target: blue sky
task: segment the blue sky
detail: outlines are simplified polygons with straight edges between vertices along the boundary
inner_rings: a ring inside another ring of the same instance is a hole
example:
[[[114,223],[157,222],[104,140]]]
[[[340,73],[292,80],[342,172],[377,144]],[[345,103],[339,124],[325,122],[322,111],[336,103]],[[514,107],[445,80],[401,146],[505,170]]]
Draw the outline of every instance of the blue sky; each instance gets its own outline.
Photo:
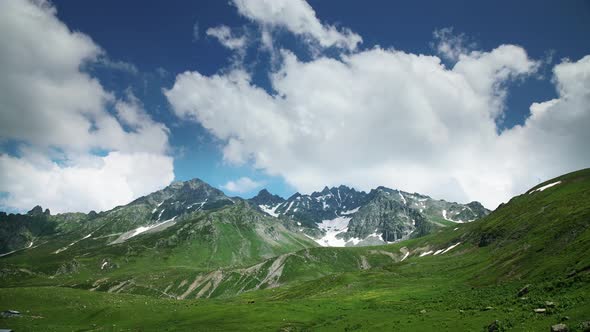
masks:
[[[522,45],[533,58],[541,58],[553,53],[553,62],[565,57],[577,59],[587,54],[589,50],[587,39],[590,28],[590,3],[586,1],[517,1],[503,1],[484,3],[468,1],[417,1],[397,3],[373,0],[361,3],[354,1],[339,1],[337,6],[328,1],[308,1],[322,21],[344,25],[364,37],[362,49],[379,45],[416,53],[432,54],[433,30],[452,26],[456,32],[464,33],[483,49],[490,49],[505,43]],[[148,106],[152,103],[157,107],[167,107],[165,97],[156,95],[161,86],[171,86],[176,74],[188,70],[197,70],[204,74],[213,74],[227,66],[230,52],[204,33],[206,29],[221,24],[236,27],[250,24],[248,20],[239,15],[229,1],[179,1],[157,2],[147,5],[142,1],[106,1],[87,3],[69,0],[53,1],[58,10],[58,16],[72,29],[81,31],[89,35],[115,59],[132,63],[142,72],[154,73],[157,68],[165,68],[169,74],[165,78],[155,77],[150,82],[155,87],[142,96]],[[505,126],[509,127],[516,123],[522,123],[531,102],[541,97],[555,97],[554,87],[546,80],[529,79],[525,84],[519,84],[511,95]],[[120,81],[119,76],[112,82],[103,81],[105,85],[111,83],[116,90],[131,85],[139,94],[143,84],[141,80]],[[199,38],[195,40],[193,30],[195,23],[199,28]],[[162,118],[166,122],[172,119]]]
[[[204,129],[201,109],[184,114],[173,106],[163,91],[173,91],[179,73],[190,72],[209,78],[216,74],[225,79],[236,68],[248,72],[250,85],[264,89],[269,96],[277,96],[271,77],[286,63],[279,50],[291,51],[301,63],[314,63],[322,57],[339,60],[380,47],[388,51],[439,56],[446,69],[452,69],[459,59],[444,57],[436,47],[441,43],[432,34],[446,28],[450,37],[460,41],[466,52],[489,52],[506,43],[526,51],[526,56],[536,65],[495,84],[493,94],[504,93],[501,116],[494,116],[497,134],[525,124],[531,104],[559,98],[552,70],[566,58],[574,63],[590,53],[590,1],[506,1],[484,2],[462,1],[422,1],[402,2],[380,1],[308,1],[318,21],[326,27],[332,26],[343,34],[348,31],[361,37],[363,41],[352,51],[340,46],[320,47],[322,37],[299,34],[285,23],[272,21],[272,17],[249,16],[231,1],[168,1],[164,2],[116,1],[85,2],[69,0],[53,0],[56,18],[71,30],[87,35],[103,51],[102,60],[85,63],[81,71],[99,81],[103,89],[119,100],[125,100],[131,93],[154,122],[167,127],[169,148],[165,154],[173,158],[173,178],[183,180],[198,177],[219,188],[244,176],[259,183],[246,190],[226,191],[229,195],[252,196],[263,187],[282,196],[289,196],[297,190],[308,191],[342,183],[366,189],[380,182],[380,177],[364,182],[351,170],[330,169],[353,161],[343,157],[337,166],[330,162],[302,163],[296,168],[286,170],[284,163],[272,164],[260,157],[250,157],[244,162],[231,162],[231,156],[224,150],[228,145],[228,137],[238,137],[242,144],[256,144],[237,130],[207,125],[210,129]],[[415,185],[391,178],[381,184],[410,191],[422,191],[440,198],[470,200],[480,198],[464,188],[469,185],[458,176],[439,180],[435,189],[423,184]],[[510,182],[503,195],[487,200],[493,204],[547,176],[584,165],[588,159],[576,160],[534,173],[528,181],[518,182],[516,171],[499,181],[492,176],[484,182]],[[233,36],[246,36],[248,41],[241,51],[225,47],[206,31],[221,25],[229,27]],[[3,133],[2,152],[16,158],[23,157],[22,146],[37,147],[27,139]],[[263,26],[272,30],[273,51],[264,50],[260,39]],[[409,161],[392,159],[385,161],[391,172],[403,172]],[[117,148],[93,148],[91,155],[104,157]],[[358,161],[369,172],[385,172],[379,163],[368,165]],[[455,195],[442,187],[452,187],[459,183],[465,194]],[[0,189],[5,197],[11,195],[11,189],[6,185]],[[4,200],[4,209],[20,209]],[[325,175],[343,173],[342,181]],[[117,112],[112,104],[105,110],[114,116]],[[61,151],[69,149],[56,144],[49,149]],[[428,164],[420,156],[420,161],[409,168]],[[246,111],[241,121],[248,123],[251,119]],[[482,165],[463,172],[480,172]],[[299,105],[297,100],[292,100],[291,107]],[[446,171],[441,166],[437,170],[443,175]],[[217,133],[230,130],[229,136]],[[299,153],[299,147],[294,147],[293,154]],[[48,158],[55,162],[58,158],[52,155]],[[325,149],[336,148],[326,143]]]
[[[226,1],[185,1],[155,2],[147,6],[144,1],[109,1],[83,4],[75,1],[54,1],[59,17],[72,29],[81,31],[89,35],[115,59],[132,64],[138,68],[139,74],[113,73],[111,69],[97,75],[111,91],[123,91],[130,86],[154,118],[167,124],[172,130],[170,141],[175,150],[175,176],[177,180],[187,180],[197,177],[219,188],[228,181],[244,176],[261,180],[270,191],[289,197],[295,190],[277,177],[270,177],[250,167],[229,166],[223,162],[219,144],[199,124],[180,122],[171,112],[161,89],[173,85],[175,75],[188,70],[197,70],[204,74],[214,74],[229,65],[230,52],[213,39],[205,35],[206,29],[221,24],[236,26],[248,24],[247,20],[239,16],[235,9]],[[257,188],[244,193],[235,193],[246,197],[255,195],[261,188]],[[159,68],[167,70],[163,76],[157,73]],[[194,33],[196,24],[198,31],[196,38]]]

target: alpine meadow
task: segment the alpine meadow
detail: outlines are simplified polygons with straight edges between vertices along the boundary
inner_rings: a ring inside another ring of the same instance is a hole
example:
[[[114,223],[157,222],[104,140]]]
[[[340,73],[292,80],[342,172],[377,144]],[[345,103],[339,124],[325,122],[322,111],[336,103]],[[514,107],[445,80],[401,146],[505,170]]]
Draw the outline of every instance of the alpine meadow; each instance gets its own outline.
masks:
[[[0,331],[590,331],[590,43],[590,4],[587,0],[474,3],[419,0],[415,2],[287,0],[126,1],[2,0],[0,8]]]

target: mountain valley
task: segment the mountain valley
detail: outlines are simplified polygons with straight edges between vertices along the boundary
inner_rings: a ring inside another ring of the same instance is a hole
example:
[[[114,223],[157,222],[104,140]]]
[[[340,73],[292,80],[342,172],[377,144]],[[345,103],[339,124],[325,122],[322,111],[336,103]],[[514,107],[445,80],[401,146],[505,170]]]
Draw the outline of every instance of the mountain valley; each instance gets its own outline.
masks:
[[[296,194],[286,200],[265,190],[249,200],[229,196],[199,180],[174,183],[164,189],[105,212],[53,214],[37,206],[25,215],[0,214],[0,279],[0,303],[4,307],[22,312],[22,318],[0,318],[0,324],[24,330],[68,330],[77,329],[148,330],[172,327],[176,330],[190,330],[196,325],[208,330],[360,330],[372,329],[423,330],[436,324],[443,330],[480,330],[496,324],[500,330],[541,330],[563,321],[576,330],[589,319],[590,305],[586,295],[590,292],[590,170],[583,170],[544,182],[490,212],[476,202],[462,204],[433,199],[427,196],[380,187],[367,193],[341,186],[306,195]],[[60,305],[49,307],[44,304],[49,296]],[[519,290],[527,288],[527,294],[519,295]]]

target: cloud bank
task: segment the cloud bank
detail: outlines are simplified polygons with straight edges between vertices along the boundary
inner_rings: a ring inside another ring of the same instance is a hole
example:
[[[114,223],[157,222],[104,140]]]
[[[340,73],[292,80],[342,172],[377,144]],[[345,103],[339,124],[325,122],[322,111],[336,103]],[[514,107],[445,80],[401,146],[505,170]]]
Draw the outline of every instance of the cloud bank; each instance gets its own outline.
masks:
[[[236,164],[249,163],[271,175],[279,175],[299,191],[309,192],[327,185],[348,184],[364,190],[381,185],[429,194],[436,197],[459,201],[479,200],[491,208],[547,178],[588,166],[590,157],[584,144],[588,141],[590,124],[590,56],[575,62],[564,62],[554,67],[554,77],[559,99],[531,104],[531,115],[524,125],[499,133],[495,121],[505,113],[505,100],[509,83],[530,76],[538,70],[540,63],[530,58],[522,47],[502,44],[491,50],[469,51],[461,42],[445,33],[439,37],[441,44],[437,49],[457,62],[450,68],[446,67],[438,56],[407,53],[400,50],[375,48],[341,54],[337,57],[319,56],[307,62],[301,61],[289,50],[282,50],[279,69],[268,73],[273,93],[256,86],[245,68],[236,68],[209,77],[195,71],[178,74],[174,86],[164,92],[178,117],[199,122],[224,143],[223,154],[226,161]],[[322,45],[337,45],[329,42],[311,7],[303,1],[236,0],[235,4],[241,14],[262,25],[282,25],[295,34],[304,34]],[[354,35],[349,31],[335,40]],[[358,44],[342,42],[338,45],[354,45]]]
[[[2,140],[20,145],[16,155],[0,154],[0,192],[6,193],[0,200],[0,205],[24,211],[39,203],[55,212],[101,210],[111,208],[115,205],[127,203],[134,198],[162,187],[173,180],[172,158],[168,156],[168,129],[162,124],[153,121],[136,98],[130,93],[119,101],[112,93],[105,91],[99,82],[83,70],[86,65],[94,63],[104,64],[105,52],[86,35],[72,31],[56,17],[56,10],[48,1],[7,0],[0,2],[0,65],[2,72],[0,79],[0,134]],[[110,65],[121,64],[109,60]]]

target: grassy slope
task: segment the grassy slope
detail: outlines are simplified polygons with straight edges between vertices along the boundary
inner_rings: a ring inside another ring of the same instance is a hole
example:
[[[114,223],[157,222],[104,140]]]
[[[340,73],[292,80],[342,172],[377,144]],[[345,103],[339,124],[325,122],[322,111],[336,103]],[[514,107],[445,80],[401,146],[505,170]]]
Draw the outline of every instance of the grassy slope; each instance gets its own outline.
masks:
[[[162,292],[170,285],[174,286],[174,295],[182,295],[197,276],[221,269],[228,271],[245,267],[265,259],[317,245],[304,236],[289,231],[274,219],[253,210],[244,205],[235,205],[216,211],[194,215],[193,219],[186,220],[160,232],[138,236],[121,244],[104,246],[117,237],[96,239],[90,238],[79,242],[62,252],[54,255],[54,251],[82,237],[81,233],[48,242],[37,248],[20,252],[0,259],[0,267],[3,286],[45,286],[58,285],[89,289],[94,288],[105,291],[126,281],[133,281],[120,291],[161,296],[169,296]],[[70,268],[73,264],[76,270],[72,273],[55,274],[62,267]],[[104,262],[109,263],[101,270]]]
[[[135,295],[106,293],[64,288],[45,287],[0,289],[0,307],[28,311],[26,316],[18,319],[0,320],[0,325],[22,330],[71,330],[75,329],[190,330],[362,330],[379,328],[416,331],[437,329],[442,331],[479,330],[497,318],[505,328],[523,331],[546,330],[565,316],[569,316],[568,325],[575,328],[581,321],[590,319],[590,278],[588,274],[590,263],[590,170],[565,175],[560,179],[563,183],[544,191],[518,196],[483,220],[459,226],[457,230],[447,229],[426,237],[387,246],[370,248],[311,248],[286,257],[279,281],[283,287],[244,293],[235,298],[175,301]],[[419,253],[446,248],[460,240],[461,244],[444,255],[419,257]],[[557,305],[545,315],[534,314],[531,309],[544,307],[544,301],[552,301]],[[524,300],[515,294],[524,284],[531,284],[531,290]],[[411,254],[404,262],[394,263],[402,257],[401,247],[409,248]],[[361,270],[364,261],[373,268]],[[393,253],[391,257],[381,252]]]
[[[478,330],[498,318],[504,326],[523,331],[545,330],[566,315],[570,317],[568,324],[576,324],[586,319],[590,309],[586,296],[590,290],[587,278],[563,285],[557,291],[553,283],[537,283],[525,301],[514,296],[521,284],[506,283],[500,286],[474,288],[465,287],[464,262],[455,265],[450,258],[437,261],[423,262],[421,268],[411,268],[412,262],[391,271],[371,271],[339,274],[322,278],[313,282],[249,293],[235,298],[223,300],[168,300],[136,295],[95,292],[65,288],[12,288],[0,290],[0,306],[25,311],[27,316],[16,319],[0,320],[0,324],[22,331],[36,330],[121,330],[275,330],[286,327],[296,330],[362,330],[379,328],[417,331],[432,330],[435,325],[440,331]],[[532,313],[533,308],[541,307],[546,300],[556,301],[557,305],[547,316]]]

